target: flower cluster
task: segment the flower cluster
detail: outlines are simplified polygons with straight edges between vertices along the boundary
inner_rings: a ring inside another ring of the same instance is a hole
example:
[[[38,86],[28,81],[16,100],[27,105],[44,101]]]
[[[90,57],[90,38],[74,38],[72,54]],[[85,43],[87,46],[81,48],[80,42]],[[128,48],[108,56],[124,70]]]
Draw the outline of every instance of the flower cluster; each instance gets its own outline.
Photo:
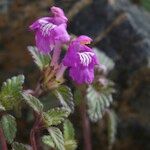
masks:
[[[91,43],[92,39],[87,36],[83,35],[78,37],[75,39],[71,41],[70,35],[68,34],[67,29],[67,22],[68,20],[63,11],[63,10],[57,7],[52,7],[51,10],[52,16],[50,17],[44,17],[39,19],[33,23],[30,27],[31,30],[35,31],[35,37],[36,45],[40,53],[49,54],[52,50],[53,52],[52,60],[51,62],[51,66],[54,66],[59,64],[59,59],[61,51],[63,44],[66,44],[68,48],[66,53],[60,64],[60,67],[58,72],[57,79],[62,75],[67,68],[69,69],[69,74],[71,78],[79,84],[84,84],[82,83],[91,84],[94,79],[94,68],[98,63],[96,56],[92,49],[86,45]]]
[[[65,17],[64,13],[60,8],[56,7],[52,7],[51,10],[51,11],[53,15],[52,17],[44,17],[39,19],[33,23],[30,27],[31,30],[35,31],[36,35],[35,34],[36,45],[38,49],[42,52],[46,54],[52,51],[55,46],[66,43],[70,40],[70,37],[66,30],[67,24],[68,19]]]

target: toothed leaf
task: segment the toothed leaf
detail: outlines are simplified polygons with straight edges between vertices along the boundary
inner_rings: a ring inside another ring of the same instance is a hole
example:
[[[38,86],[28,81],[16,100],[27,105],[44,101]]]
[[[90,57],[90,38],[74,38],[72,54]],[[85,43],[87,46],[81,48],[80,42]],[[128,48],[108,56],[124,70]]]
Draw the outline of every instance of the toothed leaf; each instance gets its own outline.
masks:
[[[47,66],[49,65],[51,57],[49,57],[51,56],[47,54],[45,55],[39,52],[37,48],[32,46],[28,46],[28,49],[31,54],[33,59],[34,59],[35,64],[39,67],[40,70],[42,70]]]
[[[56,149],[59,150],[65,150],[64,144],[64,140],[63,135],[59,128],[53,127],[52,127],[48,129],[49,133],[54,144]]]
[[[77,148],[77,144],[75,140],[75,133],[72,123],[68,120],[67,119],[64,123],[63,130],[64,128],[64,134],[65,148],[67,150],[75,150]]]
[[[77,144],[75,140],[68,140],[66,141],[65,142],[65,150],[75,150],[77,148]]]
[[[62,85],[64,86],[61,86],[54,91],[54,93],[56,96],[60,101],[64,108],[65,107],[67,109],[69,110],[67,111],[73,112],[74,110],[74,108],[73,95],[70,88],[66,86]]]
[[[71,138],[71,140],[75,138],[75,133],[72,123],[68,120],[67,119],[64,123],[63,130],[64,128],[64,139],[66,140],[70,140]]]
[[[50,135],[46,135],[42,137],[42,139],[43,143],[47,145],[52,148],[55,148],[55,145]]]
[[[12,150],[27,150],[26,146],[24,144],[16,142],[15,141],[12,145]]]
[[[57,125],[59,124],[63,121],[65,121],[63,120],[69,116],[69,113],[66,109],[62,108],[53,108],[55,109],[50,109],[50,110],[44,113],[44,117],[45,123],[48,125],[46,126]]]
[[[89,86],[89,88],[87,90],[87,96],[88,112],[89,116],[91,120],[91,121],[96,122],[97,120],[102,118],[103,114],[107,107],[108,108],[112,102],[113,98],[112,100],[112,96],[111,93],[107,92],[109,93],[105,92],[107,91],[103,92],[97,91],[93,86]]]
[[[39,101],[40,100],[35,97],[29,94],[26,94],[25,91],[22,95],[25,101],[35,112],[40,113],[43,111],[43,104]]]
[[[0,100],[1,104],[6,110],[10,110],[17,107],[20,104],[22,96],[21,95],[22,89],[22,85],[24,82],[24,77],[23,75],[19,75],[19,76],[12,77],[12,78],[7,80],[7,81],[3,83],[0,94]]]
[[[8,143],[12,143],[16,135],[17,130],[16,125],[17,127],[16,122],[16,121],[14,117],[10,115],[6,115],[2,116],[1,122],[1,126],[3,130],[4,134],[5,137],[8,142]]]

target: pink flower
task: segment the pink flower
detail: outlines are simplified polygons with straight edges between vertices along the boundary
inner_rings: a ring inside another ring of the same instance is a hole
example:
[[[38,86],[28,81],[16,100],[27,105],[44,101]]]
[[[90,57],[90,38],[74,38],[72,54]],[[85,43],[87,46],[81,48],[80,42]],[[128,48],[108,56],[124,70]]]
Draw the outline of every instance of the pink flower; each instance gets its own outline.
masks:
[[[68,34],[66,29],[68,20],[64,14],[63,10],[57,7],[52,7],[51,10],[53,16],[51,17],[44,17],[39,19],[33,23],[30,27],[31,30],[35,31],[35,37],[36,45],[39,50],[40,51],[44,53],[48,53],[53,50],[54,46],[58,44],[63,44],[69,41],[70,39],[70,38],[69,34]]]
[[[99,63],[98,62],[95,54],[91,48],[86,45],[87,44],[91,43],[92,39],[86,36],[81,36],[76,39],[77,40],[72,41],[64,58],[63,61],[64,66],[68,66],[70,70],[69,69],[69,74],[73,80],[77,82],[79,84],[85,83],[90,84],[94,79],[94,66]]]

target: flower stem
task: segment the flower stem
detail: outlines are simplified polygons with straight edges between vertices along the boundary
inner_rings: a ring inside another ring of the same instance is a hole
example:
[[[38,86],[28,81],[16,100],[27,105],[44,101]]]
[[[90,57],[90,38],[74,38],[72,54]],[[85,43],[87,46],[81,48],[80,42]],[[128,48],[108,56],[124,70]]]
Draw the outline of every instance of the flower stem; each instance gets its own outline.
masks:
[[[59,69],[56,75],[56,80],[58,80],[62,78],[66,69],[68,68],[62,64],[61,64]]]
[[[1,146],[2,150],[8,150],[7,145],[3,132],[2,128],[0,128],[0,138],[1,144],[2,148]]]
[[[58,65],[58,61],[60,56],[61,50],[61,45],[59,44],[57,44],[54,49],[51,63],[51,66],[57,66]]]
[[[91,136],[91,132],[89,120],[86,113],[86,105],[84,101],[82,101],[80,105],[80,111],[82,119],[82,126],[83,132],[84,146],[84,150],[92,150]]]

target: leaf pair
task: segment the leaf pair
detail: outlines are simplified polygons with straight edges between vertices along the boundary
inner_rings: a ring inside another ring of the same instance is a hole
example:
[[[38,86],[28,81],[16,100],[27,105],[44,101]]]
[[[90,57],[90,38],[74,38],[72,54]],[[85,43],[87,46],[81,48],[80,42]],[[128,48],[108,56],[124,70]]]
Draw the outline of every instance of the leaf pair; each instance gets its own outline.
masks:
[[[43,136],[42,141],[47,145],[53,148],[56,148],[58,150],[75,150],[77,146],[77,144],[75,140],[74,134],[74,130],[72,125],[70,121],[68,120],[67,119],[64,123],[64,136],[62,133],[59,128],[53,127],[51,127],[47,130],[49,131],[49,135],[47,135]]]
[[[45,113],[43,109],[43,105],[40,101],[40,100],[30,94],[22,93],[24,94],[22,94],[25,100],[25,101],[36,113],[41,114],[42,114],[43,119],[45,122],[45,123],[48,127],[52,125],[56,125],[60,124],[63,120],[69,116],[69,113],[66,108],[62,107],[63,108],[57,108],[59,107],[51,109],[46,112]]]

